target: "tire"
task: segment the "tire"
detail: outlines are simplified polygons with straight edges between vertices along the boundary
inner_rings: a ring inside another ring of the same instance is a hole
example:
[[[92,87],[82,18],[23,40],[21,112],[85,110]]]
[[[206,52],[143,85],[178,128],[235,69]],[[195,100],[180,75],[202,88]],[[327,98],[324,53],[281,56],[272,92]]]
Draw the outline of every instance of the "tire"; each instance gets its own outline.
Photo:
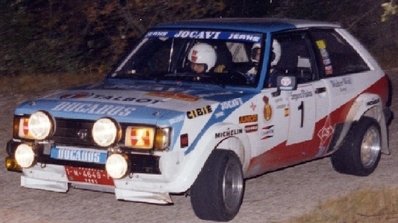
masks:
[[[331,159],[333,167],[337,172],[359,176],[368,176],[375,170],[378,165],[381,155],[381,138],[380,127],[377,121],[371,118],[366,117],[362,117],[358,122],[353,124],[345,139],[344,143],[341,148],[332,155]]]
[[[243,199],[244,189],[244,181],[243,177],[242,166],[238,157],[234,152],[225,150],[219,150],[215,149],[209,157],[204,166],[190,190],[191,204],[196,216],[204,220],[223,221],[228,221],[234,218],[240,208]]]

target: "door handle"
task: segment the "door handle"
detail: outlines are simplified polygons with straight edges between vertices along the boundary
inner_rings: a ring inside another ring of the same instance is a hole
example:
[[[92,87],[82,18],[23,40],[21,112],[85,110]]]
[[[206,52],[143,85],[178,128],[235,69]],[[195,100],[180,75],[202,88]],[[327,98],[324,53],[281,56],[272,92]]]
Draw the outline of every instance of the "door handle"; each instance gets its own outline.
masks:
[[[318,94],[326,92],[326,87],[319,87],[321,88],[316,88],[315,91],[316,94]]]

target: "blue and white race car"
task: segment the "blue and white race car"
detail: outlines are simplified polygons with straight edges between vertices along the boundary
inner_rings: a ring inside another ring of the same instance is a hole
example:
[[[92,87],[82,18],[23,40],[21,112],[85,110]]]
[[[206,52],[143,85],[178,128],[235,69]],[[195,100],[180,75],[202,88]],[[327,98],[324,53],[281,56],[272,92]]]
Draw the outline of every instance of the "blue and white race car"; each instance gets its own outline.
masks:
[[[183,21],[158,25],[150,29],[136,46],[102,83],[85,87],[56,92],[43,98],[26,102],[15,108],[13,138],[8,142],[6,163],[8,170],[22,170],[21,183],[23,187],[65,192],[71,187],[112,192],[121,200],[164,204],[173,203],[170,194],[187,193],[190,197],[194,212],[201,219],[230,221],[238,212],[242,202],[245,179],[288,166],[330,155],[333,166],[338,172],[362,176],[370,175],[377,166],[382,153],[389,154],[387,125],[392,116],[389,106],[389,80],[378,64],[357,40],[339,25],[321,22],[281,19],[234,19],[230,18]]]

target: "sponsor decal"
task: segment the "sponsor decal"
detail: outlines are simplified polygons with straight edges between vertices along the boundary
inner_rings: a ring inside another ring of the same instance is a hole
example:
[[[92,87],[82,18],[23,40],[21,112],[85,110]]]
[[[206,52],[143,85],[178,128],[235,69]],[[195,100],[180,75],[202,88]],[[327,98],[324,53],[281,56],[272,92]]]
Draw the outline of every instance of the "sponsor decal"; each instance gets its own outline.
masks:
[[[266,126],[262,128],[261,133],[261,140],[265,140],[269,138],[273,137],[274,133],[274,128],[273,130],[274,125],[268,125],[270,126]]]
[[[326,58],[328,59],[325,58],[323,61],[324,64],[331,64],[331,63],[330,59]]]
[[[186,31],[182,30],[180,31],[174,35],[174,38],[185,38],[202,39],[219,39],[221,32],[209,31]]]
[[[254,115],[250,115],[240,116],[239,118],[239,122],[240,124],[253,122],[257,122],[258,120],[258,115],[256,114],[252,114]]]
[[[243,133],[243,130],[241,129],[229,129],[223,132],[215,133],[215,137],[216,139],[219,138],[224,138],[229,137]]]
[[[106,163],[107,155],[107,151],[99,151],[91,149],[84,149],[68,147],[54,147],[56,148],[52,148],[50,154],[51,158],[63,160],[77,161],[82,162],[95,163],[104,164]]]
[[[132,112],[136,110],[134,107],[125,106],[119,105],[112,105],[102,104],[90,103],[70,102],[62,102],[57,105],[50,110],[54,111],[73,112],[77,113],[94,114],[98,115],[119,116],[127,116]]]
[[[168,36],[168,32],[166,31],[150,31],[152,32],[148,32],[145,37],[147,38],[154,37],[166,37]]]
[[[251,34],[235,33],[231,33],[229,37],[228,38],[228,39],[237,40],[242,40],[254,42],[260,42],[261,38],[261,36],[257,34]]]
[[[152,96],[168,98],[170,98],[178,100],[187,101],[191,102],[199,100],[199,97],[183,93],[175,92],[151,92],[146,95]]]
[[[310,91],[302,90],[298,93],[293,93],[291,94],[291,98],[292,100],[296,100],[304,98],[311,97],[313,96],[313,93]]]
[[[210,105],[207,105],[207,106],[200,108],[195,109],[187,112],[187,115],[188,119],[191,119],[208,114],[212,113],[212,109]]]
[[[243,102],[241,98],[236,98],[238,99],[234,99],[227,101],[221,103],[221,110],[232,109],[238,107],[243,104]]]
[[[337,89],[341,92],[345,92],[349,90],[348,89],[352,86],[349,85],[352,85],[352,79],[349,77],[344,77],[340,79],[336,79],[330,80],[330,84],[331,84],[333,88],[339,88]]]
[[[289,116],[289,109],[290,108],[286,107],[284,109],[284,116],[287,117]]]
[[[185,38],[196,39],[206,39],[210,40],[215,39],[232,40],[236,40],[248,42],[260,42],[263,35],[256,33],[234,32],[226,32],[206,30],[181,30],[177,31],[173,30],[166,31],[162,30],[153,30],[148,32],[145,36],[147,38],[180,38],[187,39]]]
[[[61,94],[60,99],[72,99],[87,98],[93,95],[93,93],[87,92],[79,92],[75,93],[62,95]]]
[[[73,93],[61,95],[59,99],[84,99],[82,98],[89,99],[96,99],[103,100],[116,101],[131,102],[141,104],[156,104],[164,101],[148,98],[139,98],[133,97],[117,96],[113,95],[99,94],[87,92],[76,92],[78,93]]]
[[[323,40],[318,40],[317,39],[316,44],[319,49],[325,49],[326,47],[326,42]]]
[[[252,102],[251,101],[250,107],[252,111],[255,111],[256,109],[256,104],[255,104]]]
[[[287,105],[285,104],[280,104],[278,105],[277,105],[276,109],[283,109],[287,107]]]
[[[377,98],[372,100],[368,102],[367,101],[367,106],[369,106],[377,104],[380,102],[380,99]]]
[[[332,65],[329,65],[325,66],[325,74],[328,75],[332,75],[333,73],[333,69]]]
[[[332,87],[337,88],[341,87],[345,85],[352,85],[352,81],[350,77],[345,77],[340,79],[334,80],[330,80],[330,84],[331,82]]]
[[[326,42],[323,40],[318,40],[317,39],[316,44],[320,52],[322,59],[325,71],[325,75],[332,75],[333,73],[333,67],[331,63],[330,57],[326,48]]]
[[[263,99],[265,105],[264,106],[263,112],[264,118],[267,122],[268,121],[272,118],[272,108],[270,104],[269,103],[269,98],[266,96],[264,96]]]
[[[330,117],[328,117],[325,122],[322,128],[318,131],[317,136],[319,137],[320,141],[320,146],[319,144],[320,150],[318,153],[318,155],[322,155],[328,144],[330,140],[330,139],[334,132],[334,128],[331,124]]]
[[[322,147],[326,146],[326,143],[330,137],[331,136],[333,135],[334,129],[331,125],[327,126],[325,125],[319,130],[317,134],[321,141],[320,143],[320,147]]]
[[[252,124],[254,125],[249,125],[245,126],[245,132],[248,133],[254,132],[258,131],[258,124]]]

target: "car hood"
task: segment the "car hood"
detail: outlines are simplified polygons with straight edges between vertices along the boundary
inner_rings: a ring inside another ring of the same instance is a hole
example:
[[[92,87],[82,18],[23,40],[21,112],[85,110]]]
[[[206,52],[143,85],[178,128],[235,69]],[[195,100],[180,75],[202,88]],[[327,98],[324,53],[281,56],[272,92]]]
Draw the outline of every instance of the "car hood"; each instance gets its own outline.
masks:
[[[219,86],[200,86],[189,85],[179,86],[156,83],[137,83],[133,84],[109,83],[104,83],[95,85],[74,89],[55,92],[42,98],[32,101],[25,102],[16,108],[15,115],[31,114],[36,111],[41,110],[50,113],[53,117],[60,118],[95,120],[104,117],[111,117],[120,122],[125,123],[141,123],[159,125],[171,125],[176,122],[183,120],[189,111],[210,106],[214,112],[223,101],[229,101],[238,98],[239,102],[228,106],[233,107],[243,103],[242,100],[248,100],[250,94],[246,92],[233,90],[228,90]]]

